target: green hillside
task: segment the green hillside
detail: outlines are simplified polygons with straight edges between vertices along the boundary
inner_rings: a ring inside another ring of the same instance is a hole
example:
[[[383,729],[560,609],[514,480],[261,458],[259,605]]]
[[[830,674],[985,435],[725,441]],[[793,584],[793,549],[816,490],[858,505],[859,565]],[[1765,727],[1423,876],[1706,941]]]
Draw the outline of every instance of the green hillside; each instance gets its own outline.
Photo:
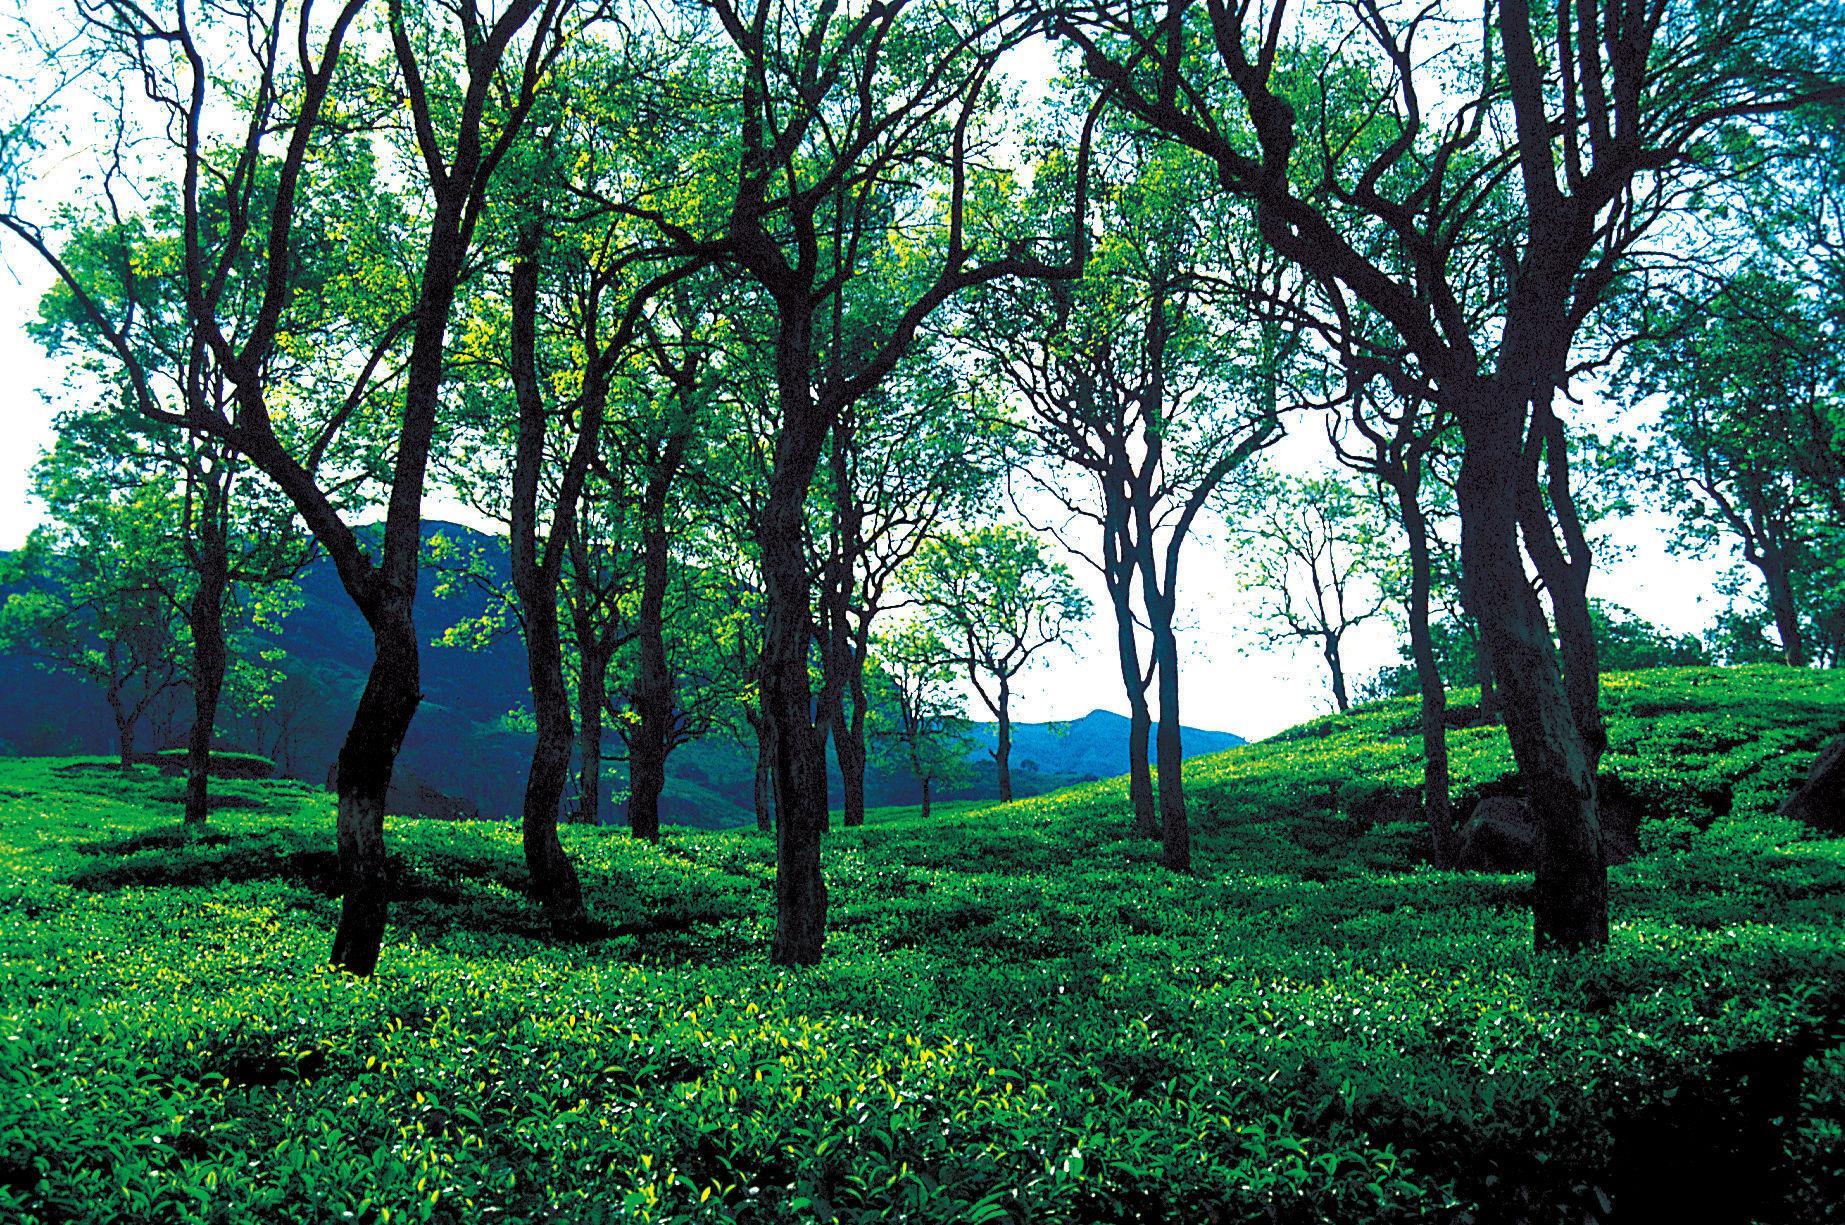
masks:
[[[828,959],[813,971],[769,969],[772,845],[759,834],[670,830],[657,848],[610,830],[565,830],[604,935],[568,948],[547,941],[524,899],[517,827],[484,822],[392,822],[398,899],[380,973],[356,980],[323,965],[336,908],[330,796],[292,783],[229,782],[211,834],[177,842],[177,781],[79,760],[0,763],[0,1220],[39,1220],[1458,1221],[1833,1220],[1845,1202],[1845,847],[1773,814],[1824,739],[1845,729],[1845,675],[1755,667],[1611,675],[1608,773],[1641,817],[1638,857],[1612,870],[1613,942],[1599,957],[1531,951],[1525,877],[1428,870],[1415,824],[1371,817],[1419,777],[1412,704],[1385,703],[1189,764],[1200,870],[1181,878],[1158,869],[1156,845],[1124,839],[1123,787],[1105,782],[1000,807],[951,806],[926,825],[898,810],[830,836]],[[1457,788],[1465,798],[1507,787],[1511,764],[1500,729],[1452,732]]]

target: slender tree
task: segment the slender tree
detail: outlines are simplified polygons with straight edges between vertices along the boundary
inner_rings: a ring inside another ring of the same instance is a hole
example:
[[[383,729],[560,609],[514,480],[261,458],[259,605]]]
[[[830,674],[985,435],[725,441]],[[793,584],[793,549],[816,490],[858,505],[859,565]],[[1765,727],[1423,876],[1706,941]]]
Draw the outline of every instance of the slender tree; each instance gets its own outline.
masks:
[[[1000,802],[1014,799],[1010,764],[1014,678],[1051,648],[1067,644],[1091,609],[1067,568],[1052,558],[1040,537],[1013,524],[996,523],[964,531],[946,533],[925,543],[900,579],[941,639],[955,646],[956,663],[965,670],[970,686],[997,722],[993,756]]]

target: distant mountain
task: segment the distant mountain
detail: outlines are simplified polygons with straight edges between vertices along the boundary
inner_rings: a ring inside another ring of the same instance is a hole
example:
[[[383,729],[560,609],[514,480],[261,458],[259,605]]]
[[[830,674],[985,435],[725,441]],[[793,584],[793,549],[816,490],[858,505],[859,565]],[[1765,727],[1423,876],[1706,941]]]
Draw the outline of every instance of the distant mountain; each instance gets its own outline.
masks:
[[[447,627],[482,614],[486,596],[469,586],[438,596],[439,573],[423,567],[416,616],[426,644],[422,664],[424,699],[399,757],[399,792],[440,810],[445,795],[490,816],[518,812],[533,740],[522,725],[529,703],[523,647],[510,635],[478,649],[432,645]],[[288,617],[277,643],[286,651],[289,681],[276,696],[276,713],[261,723],[233,722],[224,729],[229,744],[274,757],[286,775],[325,783],[370,661],[371,637],[327,561],[312,564],[301,578],[301,606]],[[0,754],[107,753],[114,748],[113,730],[100,694],[76,681],[40,671],[24,658],[0,653],[0,681],[10,699],[0,706]],[[1100,710],[1064,723],[1014,724],[1013,773],[1016,793],[1025,796],[1123,772],[1128,719]],[[729,739],[709,738],[681,747],[671,757],[663,816],[671,822],[708,828],[727,828],[752,823],[753,752]],[[183,737],[190,703],[182,699],[142,732],[142,748],[166,747]],[[866,787],[870,804],[913,803],[918,797],[909,778],[873,772]],[[490,538],[454,524],[426,524],[425,538],[441,534],[504,562]],[[1244,742],[1232,734],[1186,728],[1183,741],[1188,756],[1215,752]],[[991,766],[976,769],[969,786],[942,798],[991,798],[997,793]],[[995,732],[990,723],[974,726],[975,756],[988,763]],[[625,787],[620,761],[611,761],[605,773],[612,792]],[[606,804],[604,811],[619,820],[620,809]],[[621,747],[611,732],[609,752]]]

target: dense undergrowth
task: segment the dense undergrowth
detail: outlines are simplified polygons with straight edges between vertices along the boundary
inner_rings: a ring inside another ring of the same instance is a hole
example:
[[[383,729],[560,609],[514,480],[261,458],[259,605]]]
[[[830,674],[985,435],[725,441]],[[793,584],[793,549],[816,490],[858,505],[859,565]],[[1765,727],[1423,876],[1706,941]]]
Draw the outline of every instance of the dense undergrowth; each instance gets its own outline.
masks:
[[[177,840],[178,784],[147,767],[125,776],[95,763],[30,760],[0,764],[0,1220],[917,1220],[922,1221],[1829,1220],[1845,1198],[1845,841],[1820,839],[1773,814],[1823,738],[1845,728],[1845,677],[1765,668],[1612,675],[1607,692],[1613,745],[1605,765],[1645,810],[1638,858],[1613,870],[1614,941],[1600,957],[1541,956],[1530,949],[1525,877],[1430,871],[1415,824],[1354,817],[1419,777],[1411,704],[1387,703],[1189,765],[1200,870],[1182,879],[1157,868],[1155,845],[1125,839],[1122,787],[1103,783],[999,808],[956,807],[925,824],[899,811],[829,838],[832,929],[824,966],[791,973],[767,967],[772,847],[761,835],[669,832],[656,849],[609,830],[566,832],[604,936],[568,947],[547,940],[524,898],[516,829],[488,823],[392,822],[398,901],[381,973],[358,981],[323,966],[336,907],[329,798],[297,785],[231,781],[208,836]],[[1496,727],[1451,733],[1461,795],[1503,787],[1512,763]]]

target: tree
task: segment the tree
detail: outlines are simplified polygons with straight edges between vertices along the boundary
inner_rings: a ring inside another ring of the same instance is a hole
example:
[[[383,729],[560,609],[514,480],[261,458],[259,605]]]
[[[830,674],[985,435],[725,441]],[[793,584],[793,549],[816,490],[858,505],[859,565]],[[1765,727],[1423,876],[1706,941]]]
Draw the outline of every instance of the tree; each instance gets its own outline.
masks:
[[[930,816],[933,793],[938,785],[953,785],[967,773],[971,744],[959,694],[955,693],[956,652],[924,624],[912,623],[878,636],[868,683],[873,696],[872,742],[879,757],[889,768],[906,768],[919,786],[922,818]]]
[[[1736,0],[1712,5],[1679,0],[1643,7],[1588,2],[1548,20],[1522,0],[1497,0],[1472,45],[1437,31],[1481,17],[1443,4],[1401,10],[1365,6],[1349,37],[1332,44],[1315,38],[1317,12],[1279,0],[1259,8],[1195,0],[1154,8],[1105,1],[1068,7],[1059,28],[1077,44],[1086,70],[1127,113],[1209,158],[1223,188],[1251,202],[1266,242],[1309,276],[1326,301],[1327,327],[1371,373],[1437,401],[1456,418],[1464,444],[1458,490],[1467,601],[1481,625],[1504,704],[1507,733],[1539,825],[1533,929],[1538,944],[1596,948],[1607,941],[1607,888],[1594,781],[1605,741],[1586,585],[1592,556],[1571,499],[1569,447],[1554,403],[1573,373],[1602,357],[1575,351],[1586,322],[1644,252],[1643,241],[1719,159],[1724,130],[1817,96],[1837,96],[1838,48],[1791,7]],[[1560,654],[1527,573],[1521,541],[1548,593],[1563,647]]]
[[[142,484],[117,492],[91,477],[81,488],[63,471],[56,482],[36,482],[54,517],[32,532],[25,547],[7,561],[5,580],[19,587],[0,606],[0,643],[33,659],[39,666],[75,676],[100,688],[116,729],[120,767],[125,770],[136,763],[136,729],[157,704],[185,685],[188,642],[184,618],[172,595],[186,562],[177,542],[181,500],[171,484]]]
[[[944,642],[954,644],[955,662],[965,670],[970,685],[998,724],[993,753],[1000,801],[1013,800],[1010,764],[1013,680],[1049,648],[1067,644],[1091,609],[1065,565],[1053,560],[1039,537],[1012,524],[999,523],[942,535],[925,543],[902,575],[901,583],[923,609],[926,620]]]
[[[1436,594],[1439,540],[1430,514],[1440,492],[1433,477],[1433,463],[1452,431],[1453,419],[1436,404],[1420,397],[1393,397],[1386,381],[1354,379],[1344,413],[1328,419],[1328,436],[1340,464],[1376,480],[1387,492],[1404,541],[1407,587],[1401,594],[1420,703],[1420,723],[1424,763],[1423,806],[1431,834],[1432,859],[1438,867],[1447,867],[1452,857],[1451,785],[1446,737],[1447,709],[1446,688],[1432,632]],[[1490,687],[1490,678],[1482,678],[1483,700]]]
[[[1666,399],[1646,443],[1629,461],[1679,521],[1672,545],[1680,551],[1707,556],[1721,539],[1729,537],[1760,576],[1783,660],[1794,667],[1810,661],[1809,626],[1831,608],[1803,608],[1800,598],[1830,564],[1827,481],[1818,469],[1833,443],[1828,413],[1835,374],[1821,306],[1802,293],[1798,285],[1758,270],[1744,270],[1708,300],[1681,299],[1667,318],[1653,322],[1654,334],[1637,345],[1623,372],[1636,390]]]
[[[59,258],[35,225],[11,212],[0,223],[33,248],[70,289],[85,317],[121,358],[142,416],[211,435],[249,459],[289,496],[373,634],[374,658],[336,769],[342,906],[331,962],[361,976],[375,969],[389,905],[382,818],[394,762],[419,701],[419,644],[414,615],[426,476],[443,404],[449,324],[495,174],[518,139],[561,48],[569,3],[514,0],[490,13],[468,0],[452,16],[390,0],[385,15],[395,81],[361,81],[362,57],[343,56],[365,0],[347,0],[332,14],[246,3],[165,14],[122,0],[84,9],[89,32],[143,86],[169,145],[180,199],[186,322],[229,386],[223,402],[192,395],[175,408],[162,405],[133,349],[130,309],[113,316],[79,273]],[[368,102],[402,99],[412,159],[398,169],[427,189],[419,254],[373,263],[345,208],[377,174]],[[362,324],[338,368],[349,389],[318,422],[295,421],[266,378],[271,360],[299,322],[292,312],[330,297]],[[389,467],[387,508],[375,555],[340,510],[341,477],[322,469],[331,440],[357,421],[379,429]],[[301,295],[299,254],[317,241],[344,246],[354,259],[334,294]],[[577,888],[560,849],[547,844],[531,869],[548,908],[570,906]],[[388,358],[404,340],[400,413],[386,424],[367,413]],[[119,141],[105,183],[124,172]],[[248,281],[229,272],[250,266]]]
[[[766,610],[761,667],[762,713],[776,768],[777,924],[771,956],[777,964],[815,964],[822,953],[827,908],[819,841],[829,819],[824,739],[837,694],[812,692],[808,667],[813,615],[805,535],[808,495],[829,436],[842,414],[876,390],[907,354],[921,327],[943,304],[976,285],[1019,274],[1057,274],[1065,267],[1043,255],[1044,240],[990,223],[1005,205],[1004,176],[984,171],[979,160],[997,126],[988,81],[1002,56],[1035,29],[1035,16],[1009,6],[964,8],[932,2],[873,6],[852,13],[790,0],[714,1],[710,7],[721,33],[724,82],[710,97],[729,157],[703,161],[721,175],[704,190],[679,190],[648,208],[660,229],[687,253],[714,247],[756,295],[772,323],[770,358],[775,410],[772,461],[756,531]],[[689,198],[682,218],[661,211]],[[702,240],[697,232],[716,224],[719,234]]]
[[[1290,477],[1271,474],[1251,483],[1236,529],[1239,542],[1239,573],[1246,588],[1260,595],[1259,630],[1270,642],[1313,643],[1324,662],[1336,709],[1342,712],[1351,708],[1345,647],[1349,631],[1383,614],[1392,580],[1383,517],[1375,500],[1335,477]]]
[[[944,519],[967,515],[992,494],[1004,438],[972,394],[933,354],[917,353],[906,359],[874,394],[840,412],[826,450],[830,478],[818,492],[827,517],[824,531],[816,529],[817,635],[826,692],[837,696],[830,729],[843,786],[843,823],[849,827],[864,823],[868,696],[865,674],[876,624],[889,605],[893,580]]]
[[[983,356],[986,373],[1012,387],[1022,408],[1017,425],[1028,461],[1017,468],[1021,483],[1051,506],[1047,530],[1100,571],[1114,617],[1118,661],[1130,710],[1129,769],[1134,831],[1162,841],[1165,866],[1189,871],[1190,835],[1183,789],[1179,668],[1176,626],[1180,558],[1194,526],[1230,475],[1282,435],[1279,388],[1296,339],[1268,305],[1280,293],[1275,264],[1206,176],[1206,164],[1186,150],[1104,131],[1111,176],[1098,184],[1090,248],[1080,280],[999,287],[977,299],[962,334]],[[1147,749],[1153,721],[1146,694],[1151,684],[1158,694],[1158,812]],[[1045,173],[1040,190],[1051,200],[1072,189],[1070,181]],[[1141,626],[1149,639],[1142,663]]]

